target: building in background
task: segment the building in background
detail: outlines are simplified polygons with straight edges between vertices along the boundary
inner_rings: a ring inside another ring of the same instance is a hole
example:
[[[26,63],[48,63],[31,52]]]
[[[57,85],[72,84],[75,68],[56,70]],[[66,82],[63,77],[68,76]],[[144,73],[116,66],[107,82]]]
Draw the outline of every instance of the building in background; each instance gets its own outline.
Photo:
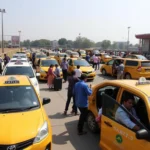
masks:
[[[115,48],[116,49],[120,50],[124,50],[127,49],[127,42],[121,41],[117,42],[114,42]]]
[[[142,53],[150,53],[150,34],[142,34],[138,35],[135,35],[136,38],[139,39],[139,51]]]
[[[57,49],[59,46],[58,41],[56,40],[52,41],[51,42],[51,48],[53,49]]]

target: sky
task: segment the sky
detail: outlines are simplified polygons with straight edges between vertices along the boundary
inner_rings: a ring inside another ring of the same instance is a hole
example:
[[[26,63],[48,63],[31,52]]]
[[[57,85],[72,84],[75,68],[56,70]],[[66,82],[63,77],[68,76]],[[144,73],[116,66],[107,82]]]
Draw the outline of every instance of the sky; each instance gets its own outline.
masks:
[[[106,39],[112,41],[127,41],[128,35],[128,27],[131,27],[129,36],[130,42],[134,44],[138,43],[138,41],[135,37],[136,34],[150,33],[150,23],[149,16],[150,0],[0,0],[1,8],[6,10],[6,13],[4,15],[4,39],[8,40],[11,37],[6,35],[19,35],[19,31],[21,31],[21,40],[31,39],[30,40],[42,39],[57,40],[61,38],[65,38],[69,40],[74,40],[80,33],[82,37],[86,37],[94,41],[94,42],[98,42]],[[1,26],[1,14],[0,16],[0,28]],[[1,34],[1,27],[0,29],[0,36]]]

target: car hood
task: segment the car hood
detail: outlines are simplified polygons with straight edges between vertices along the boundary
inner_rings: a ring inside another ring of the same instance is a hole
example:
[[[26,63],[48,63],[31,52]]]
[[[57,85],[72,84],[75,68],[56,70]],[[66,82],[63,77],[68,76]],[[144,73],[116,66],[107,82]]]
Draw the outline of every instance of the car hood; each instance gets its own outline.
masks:
[[[17,143],[28,140],[34,138],[35,138],[38,133],[39,128],[41,127],[44,122],[43,116],[40,108],[36,110],[28,111],[29,112],[14,113],[0,114],[0,121],[1,119],[0,128],[1,128],[0,135],[0,143],[3,144],[8,145]]]
[[[95,70],[90,66],[88,67],[89,66],[86,67],[80,66],[81,71],[84,72],[90,72]]]
[[[49,67],[42,67],[40,68],[46,72],[48,72]],[[57,68],[53,67],[53,71],[55,71],[55,69]],[[59,66],[58,68],[60,68]]]

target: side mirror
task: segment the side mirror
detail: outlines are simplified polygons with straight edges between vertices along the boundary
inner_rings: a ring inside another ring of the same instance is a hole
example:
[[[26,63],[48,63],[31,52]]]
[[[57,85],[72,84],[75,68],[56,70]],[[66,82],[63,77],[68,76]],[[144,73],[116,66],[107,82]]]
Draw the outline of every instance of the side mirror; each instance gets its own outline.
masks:
[[[142,129],[136,132],[136,138],[139,139],[145,139],[150,138],[149,132],[147,130],[143,129]]]
[[[43,98],[43,100],[42,105],[46,105],[46,104],[50,103],[51,99],[50,101],[50,98]]]
[[[36,73],[36,76],[39,77],[40,75],[40,73]]]

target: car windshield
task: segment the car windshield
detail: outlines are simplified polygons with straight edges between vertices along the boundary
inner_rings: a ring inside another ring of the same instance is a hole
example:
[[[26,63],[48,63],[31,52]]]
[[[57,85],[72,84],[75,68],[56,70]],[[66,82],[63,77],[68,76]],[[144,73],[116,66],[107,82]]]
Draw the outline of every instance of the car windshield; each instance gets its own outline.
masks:
[[[49,56],[53,56],[57,54],[55,53],[49,53]]]
[[[5,110],[13,110],[15,111],[20,110],[20,111],[25,109],[26,108],[31,108],[38,107],[36,108],[40,107],[40,105],[38,99],[32,86],[4,86],[0,87],[0,112],[3,112]]]
[[[150,61],[144,61],[146,62],[141,62],[141,67],[150,67]]]
[[[59,63],[55,60],[42,60],[41,62],[41,66],[49,67],[49,66],[53,64],[54,65]]]
[[[46,58],[48,56],[44,55],[36,55],[36,58]]]
[[[68,58],[68,55],[64,53],[63,54],[59,54],[60,57],[64,57],[66,55]]]
[[[19,56],[20,55],[16,56],[13,56],[13,58],[19,58],[17,57],[23,58],[27,58],[27,57],[23,55]]]
[[[77,66],[77,65],[84,66],[90,66],[90,64],[85,60],[74,60],[74,65]]]
[[[80,51],[81,54],[86,54],[86,52],[84,51]]]
[[[10,60],[10,62],[16,62],[19,60],[14,60]],[[21,60],[18,61],[24,62],[29,62],[26,60]]]
[[[34,77],[34,73],[32,68],[29,66],[23,66],[25,67],[19,66],[12,66],[10,67],[6,67],[6,70],[4,75],[26,75],[30,77],[31,78],[33,78]]]
[[[136,56],[139,58],[137,59],[147,60],[147,58],[141,55]]]

